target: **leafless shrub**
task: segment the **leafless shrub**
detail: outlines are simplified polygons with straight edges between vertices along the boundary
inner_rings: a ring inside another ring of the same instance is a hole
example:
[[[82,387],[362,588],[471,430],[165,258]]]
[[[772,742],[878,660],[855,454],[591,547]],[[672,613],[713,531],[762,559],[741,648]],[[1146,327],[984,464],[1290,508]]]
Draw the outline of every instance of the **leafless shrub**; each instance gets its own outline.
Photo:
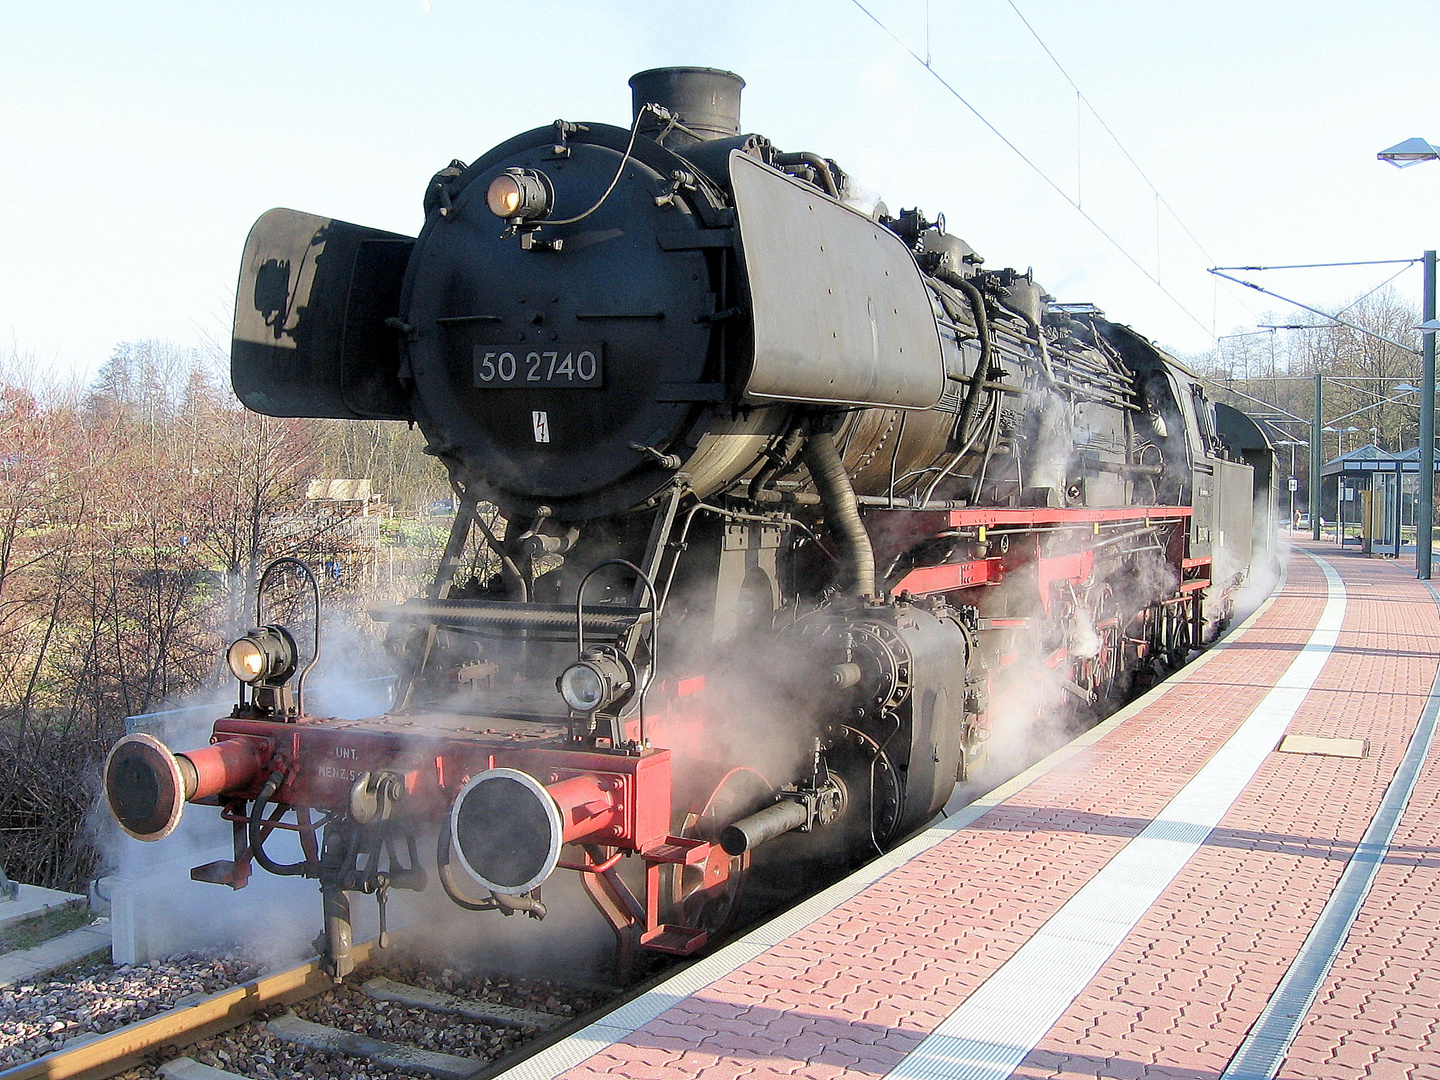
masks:
[[[231,398],[215,358],[161,341],[120,345],[89,387],[55,381],[33,358],[20,353],[0,354],[0,797],[0,862],[11,877],[41,885],[76,888],[92,871],[95,858],[82,829],[105,750],[123,730],[123,720],[199,690],[212,690],[223,677],[222,645],[252,623],[256,580],[264,564],[283,554],[304,558],[319,571],[328,605],[359,611],[374,599],[412,592],[420,566],[433,566],[440,530],[416,517],[397,519],[394,499],[416,511],[448,491],[437,466],[418,452],[418,436],[403,425],[269,418],[246,412]],[[312,479],[363,476],[390,488],[382,497],[354,505],[306,498]],[[401,535],[420,542],[401,556],[397,582],[394,542]]]

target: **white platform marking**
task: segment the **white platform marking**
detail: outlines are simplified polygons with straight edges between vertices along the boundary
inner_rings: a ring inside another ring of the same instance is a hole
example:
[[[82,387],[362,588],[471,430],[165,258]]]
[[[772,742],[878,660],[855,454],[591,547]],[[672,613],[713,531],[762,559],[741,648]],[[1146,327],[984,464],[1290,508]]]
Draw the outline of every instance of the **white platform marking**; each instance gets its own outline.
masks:
[[[898,1080],[1001,1080],[1008,1078],[1066,1010],[1209,835],[1268,757],[1314,684],[1337,641],[1347,604],[1343,582],[1327,563],[1312,556],[1327,580],[1328,599],[1318,624],[1304,648],[1258,706],[1211,759],[1138,836],[1127,844],[1005,963],[887,1075]]]

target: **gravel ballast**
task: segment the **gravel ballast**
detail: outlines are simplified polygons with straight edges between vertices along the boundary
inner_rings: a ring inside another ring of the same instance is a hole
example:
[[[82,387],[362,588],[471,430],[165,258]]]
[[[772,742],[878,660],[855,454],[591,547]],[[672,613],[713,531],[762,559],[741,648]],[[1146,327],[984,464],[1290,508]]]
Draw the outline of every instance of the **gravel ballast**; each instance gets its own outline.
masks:
[[[0,1069],[21,1064],[64,1047],[65,1042],[95,1033],[103,1033],[162,1012],[189,996],[210,994],[253,978],[262,971],[259,964],[236,949],[175,956],[140,965],[90,964],[29,983],[0,990]]]
[[[63,1048],[67,1042],[117,1028],[265,973],[262,965],[239,950],[216,950],[123,967],[95,964],[0,993],[0,1070]],[[292,1011],[303,1019],[375,1038],[473,1059],[479,1064],[506,1056],[542,1033],[538,1027],[520,1028],[482,1022],[373,999],[360,985],[373,974],[468,1000],[509,1006],[569,1019],[601,1006],[612,994],[602,990],[577,988],[542,979],[527,979],[389,960],[358,973],[337,989],[292,1005]],[[265,1030],[264,1020],[285,1010],[279,1008],[233,1030],[198,1042],[180,1052],[204,1064],[260,1080],[360,1080],[400,1080],[405,1074],[360,1058],[324,1053],[287,1042]],[[148,1080],[159,1073],[147,1066],[120,1074],[128,1080]]]

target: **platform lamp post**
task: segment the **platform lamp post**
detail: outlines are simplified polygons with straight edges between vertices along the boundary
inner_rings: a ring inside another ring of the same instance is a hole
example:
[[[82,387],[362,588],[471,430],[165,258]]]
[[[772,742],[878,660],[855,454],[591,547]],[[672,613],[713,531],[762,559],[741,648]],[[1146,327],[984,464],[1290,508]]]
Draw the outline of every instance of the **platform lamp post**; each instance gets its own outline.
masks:
[[[1344,458],[1344,452],[1343,439],[1346,434],[1354,434],[1361,433],[1362,429],[1352,426],[1341,427],[1331,426],[1326,426],[1321,430],[1326,433],[1337,434],[1337,458]]]
[[[1418,395],[1422,393],[1420,387],[1407,383],[1394,384],[1390,389],[1392,394],[1409,395],[1413,394]],[[1417,531],[1417,575],[1420,568],[1418,560],[1419,510],[1419,499],[1418,466],[1417,469],[1417,486],[1415,510],[1415,519]],[[1398,475],[1397,484],[1403,484],[1403,468]],[[1417,458],[1418,456],[1418,436],[1417,438]]]
[[[1345,518],[1343,504],[1343,480],[1345,468],[1342,461],[1340,474],[1336,476],[1336,542],[1343,547]],[[1337,434],[1337,460],[1341,460],[1345,457],[1343,441],[1346,434],[1358,433],[1361,429],[1353,426],[1339,427],[1333,425],[1322,427],[1321,432]]]
[[[1317,372],[1314,376],[1313,397],[1313,410],[1311,424],[1309,484],[1308,498],[1312,540],[1319,542],[1321,536],[1320,512],[1321,504],[1321,472],[1323,465],[1322,438],[1323,375]]]
[[[1295,522],[1295,494],[1297,485],[1296,474],[1296,451],[1299,446],[1309,446],[1308,441],[1289,438],[1275,441],[1273,445],[1280,447],[1288,446],[1290,450],[1290,467],[1287,485],[1289,500],[1289,517],[1288,522],[1290,530],[1293,534]]]
[[[1421,408],[1419,427],[1419,463],[1417,525],[1417,578],[1428,581],[1431,577],[1432,563],[1435,454],[1436,346],[1436,333],[1440,328],[1440,321],[1436,317],[1436,253],[1428,250],[1425,254],[1424,321],[1417,326],[1423,337],[1422,357]]]
[[[1436,330],[1431,325],[1436,323],[1436,253],[1432,250],[1424,253],[1424,280],[1421,330],[1423,334],[1419,447],[1416,571],[1418,579],[1429,580],[1432,575],[1433,516],[1434,510]],[[1377,154],[1378,159],[1402,169],[1422,162],[1440,160],[1440,149],[1419,137],[1406,140]]]
[[[1404,141],[1377,154],[1377,160],[1385,161],[1399,168],[1404,168],[1426,161],[1440,160],[1440,150],[1423,138],[1416,137]]]

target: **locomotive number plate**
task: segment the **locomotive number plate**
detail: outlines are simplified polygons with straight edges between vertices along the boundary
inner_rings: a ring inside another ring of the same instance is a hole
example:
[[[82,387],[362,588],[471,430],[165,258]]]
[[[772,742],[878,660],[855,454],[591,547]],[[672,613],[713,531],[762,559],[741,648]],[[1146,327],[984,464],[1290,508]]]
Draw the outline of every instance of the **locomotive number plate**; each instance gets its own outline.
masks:
[[[580,387],[597,388],[603,386],[603,344],[553,344],[545,348],[505,350],[476,346],[474,350],[474,382],[478,388],[555,388]]]

